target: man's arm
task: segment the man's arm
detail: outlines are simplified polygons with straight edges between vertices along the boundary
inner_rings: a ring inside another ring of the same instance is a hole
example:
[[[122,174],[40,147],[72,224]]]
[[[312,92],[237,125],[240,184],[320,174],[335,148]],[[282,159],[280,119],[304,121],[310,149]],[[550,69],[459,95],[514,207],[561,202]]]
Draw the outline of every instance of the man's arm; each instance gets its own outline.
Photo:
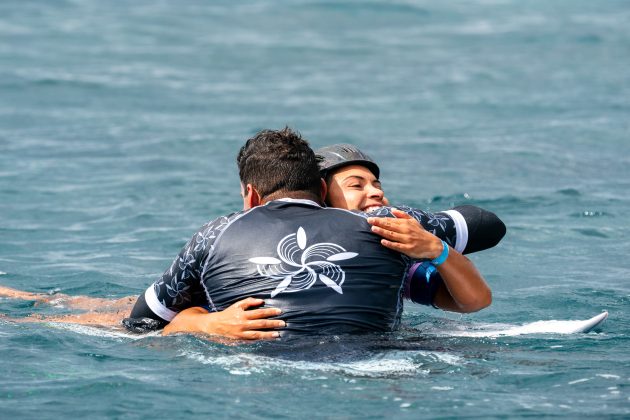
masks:
[[[164,334],[171,334],[177,332],[196,332],[240,339],[270,339],[276,336],[275,331],[263,331],[267,329],[283,327],[285,321],[262,319],[280,314],[276,308],[248,309],[263,305],[263,300],[248,298],[235,303],[221,312],[210,312],[202,307],[210,304],[201,285],[205,265],[209,259],[213,243],[223,229],[229,225],[230,218],[239,213],[226,217],[221,217],[203,226],[182,249],[169,268],[162,277],[141,294],[131,312],[130,316],[122,322],[128,329],[137,332],[143,332],[164,328]]]
[[[408,214],[420,224],[425,230],[443,240],[454,249],[463,254],[481,251],[495,246],[500,242],[506,232],[505,224],[493,213],[473,205],[462,205],[449,210],[432,214],[425,211],[405,206],[399,206],[398,209]],[[383,207],[368,215],[378,217],[395,217],[392,212],[392,208]]]
[[[174,319],[179,312],[192,307],[205,305],[209,303],[201,283],[203,275],[205,262],[209,260],[215,239],[229,223],[229,217],[220,217],[204,225],[186,244],[163,275],[140,295],[125,326],[130,329],[134,329],[134,323],[139,323],[139,329],[143,329],[141,319],[149,320],[150,329],[157,329],[162,328]]]

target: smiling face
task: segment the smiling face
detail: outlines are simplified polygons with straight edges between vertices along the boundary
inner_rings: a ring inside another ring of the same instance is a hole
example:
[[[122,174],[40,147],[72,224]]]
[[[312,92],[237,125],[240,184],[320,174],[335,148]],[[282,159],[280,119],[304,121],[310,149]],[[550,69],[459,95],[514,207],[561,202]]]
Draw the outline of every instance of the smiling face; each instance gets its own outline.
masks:
[[[385,205],[384,198],[384,194],[380,182],[368,168],[358,165],[350,165],[341,168],[328,177],[328,194],[325,200],[329,206],[351,210],[369,211],[375,208]]]

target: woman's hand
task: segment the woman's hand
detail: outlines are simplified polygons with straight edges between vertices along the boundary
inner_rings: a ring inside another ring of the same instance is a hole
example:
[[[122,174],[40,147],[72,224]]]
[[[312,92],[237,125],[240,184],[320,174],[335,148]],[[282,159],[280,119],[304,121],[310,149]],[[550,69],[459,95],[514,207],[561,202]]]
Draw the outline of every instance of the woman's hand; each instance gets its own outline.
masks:
[[[202,333],[234,339],[247,340],[268,340],[280,337],[278,331],[267,331],[276,328],[280,328],[286,325],[283,320],[267,319],[281,313],[281,309],[273,308],[249,309],[262,305],[264,300],[250,297],[237,302],[220,312],[209,312],[202,308],[198,307],[189,308],[179,313],[163,330],[163,334],[167,335],[179,332]]]
[[[372,225],[372,231],[377,234],[383,237],[381,241],[382,245],[386,247],[404,254],[415,259],[435,259],[441,254],[443,247],[441,240],[431,233],[426,231],[418,221],[403,211],[396,209],[392,209],[392,213],[397,218],[371,217],[366,220]]]

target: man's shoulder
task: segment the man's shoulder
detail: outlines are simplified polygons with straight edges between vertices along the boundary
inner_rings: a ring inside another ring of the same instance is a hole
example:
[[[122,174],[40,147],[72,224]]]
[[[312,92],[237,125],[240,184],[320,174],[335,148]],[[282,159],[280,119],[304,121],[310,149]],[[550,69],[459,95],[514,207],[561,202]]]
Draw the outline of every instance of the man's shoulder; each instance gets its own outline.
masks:
[[[395,217],[392,212],[392,208],[397,208],[399,207],[381,206],[383,207],[374,208],[368,212],[359,210],[351,210],[335,209],[347,212],[359,217],[366,219],[370,217]]]
[[[394,209],[404,212],[418,220],[428,217],[434,217],[438,214],[432,214],[424,210],[416,208],[402,204],[404,205],[388,206],[384,206],[374,209],[367,213],[363,212],[359,213],[368,217],[389,217],[396,218],[392,211]]]
[[[242,211],[234,212],[226,215],[222,215],[215,218],[205,223],[199,230],[203,230],[212,229],[222,228],[228,225],[235,220],[240,217],[248,211],[244,210]]]
[[[200,227],[195,234],[197,241],[205,244],[210,240],[215,238],[237,220],[249,212],[249,210],[243,210],[241,211],[235,212],[217,217],[209,221]]]

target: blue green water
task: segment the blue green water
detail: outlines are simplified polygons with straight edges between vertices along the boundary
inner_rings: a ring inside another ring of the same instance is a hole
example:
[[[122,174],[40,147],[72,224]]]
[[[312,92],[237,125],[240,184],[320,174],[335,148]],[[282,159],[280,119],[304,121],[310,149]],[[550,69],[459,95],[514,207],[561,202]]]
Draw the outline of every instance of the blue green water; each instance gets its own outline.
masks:
[[[495,417],[630,417],[630,263],[630,4],[626,1],[544,0],[428,1],[185,1],[0,1],[0,285],[32,291],[119,297],[142,292],[166,267],[195,229],[206,221],[241,207],[234,156],[245,138],[262,128],[295,127],[316,147],[338,142],[356,143],[381,162],[383,184],[391,201],[436,211],[467,202],[496,211],[509,228],[500,247],[471,257],[493,288],[494,301],[490,309],[464,316],[407,304],[402,332],[365,341],[334,338],[290,345],[225,346],[186,336],[133,338],[100,330],[0,320],[0,410],[3,418],[112,417],[395,417],[406,418]],[[460,337],[451,332],[555,319],[584,319],[608,309],[611,318],[596,332],[572,335],[546,334],[491,338]],[[53,310],[26,302],[0,298],[0,313],[14,318]]]

